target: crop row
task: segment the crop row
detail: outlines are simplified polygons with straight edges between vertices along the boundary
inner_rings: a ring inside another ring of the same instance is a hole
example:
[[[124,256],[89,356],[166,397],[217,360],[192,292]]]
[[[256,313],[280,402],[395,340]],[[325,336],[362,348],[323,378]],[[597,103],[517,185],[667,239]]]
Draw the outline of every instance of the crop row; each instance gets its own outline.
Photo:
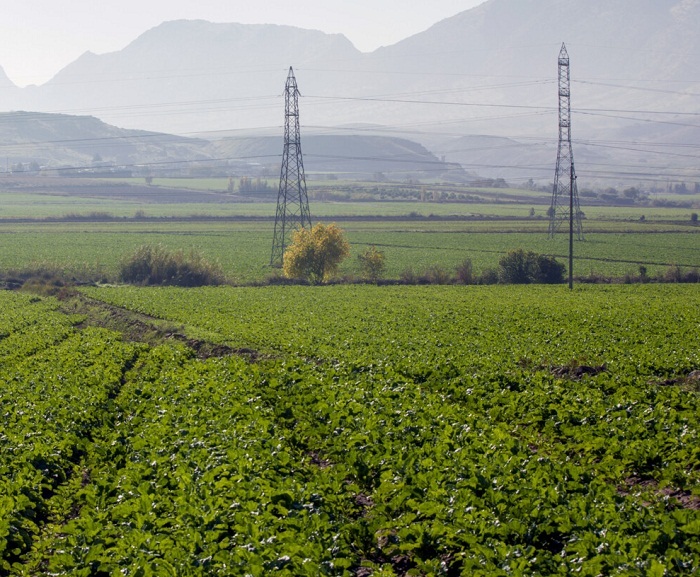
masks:
[[[89,296],[181,325],[189,337],[264,352],[255,364],[232,356],[200,360],[185,346],[170,342],[153,347],[125,342],[116,332],[74,326],[85,318],[61,316],[55,302],[2,293],[3,311],[19,311],[0,318],[0,326],[7,339],[33,325],[56,335],[52,343],[3,357],[2,403],[5,426],[0,465],[10,470],[0,498],[15,505],[0,535],[0,556],[9,574],[134,575],[168,574],[189,575],[416,575],[692,574],[700,570],[700,475],[698,387],[687,375],[700,367],[700,335],[696,314],[700,298],[693,286],[591,288],[571,293],[559,287],[362,287],[344,286],[195,289],[85,288]]]
[[[453,365],[457,371],[514,370],[523,362],[545,367],[571,363],[606,365],[619,377],[655,378],[687,374],[700,365],[700,337],[696,312],[700,302],[700,294],[695,285],[647,285],[578,287],[574,292],[558,286],[503,286],[481,287],[435,286],[374,286],[348,285],[321,287],[216,287],[199,289],[112,287],[85,289],[84,293],[112,304],[186,326],[193,336],[227,345],[313,358],[342,359],[362,364],[386,362],[417,378],[432,370],[444,370]]]
[[[492,290],[426,287],[328,287],[323,289],[282,287],[261,289],[164,290],[98,289],[89,294],[168,320],[184,323],[189,334],[236,346],[256,347],[278,358],[260,365],[256,393],[293,459],[312,459],[326,478],[344,479],[362,513],[357,519],[345,518],[338,532],[342,546],[335,552],[354,551],[352,562],[377,572],[412,568],[420,573],[521,574],[660,572],[691,573],[698,568],[698,396],[683,378],[700,365],[697,317],[698,294],[694,287],[618,287],[569,292],[553,287]],[[591,375],[578,380],[576,370],[591,369]]]
[[[0,317],[0,407],[3,427],[0,437],[0,573],[5,572],[28,552],[41,529],[51,515],[51,498],[73,476],[90,437],[112,395],[119,387],[123,368],[134,354],[134,347],[118,343],[118,335],[95,329],[77,332],[71,326],[75,320],[58,313],[55,306],[35,298],[4,292]]]

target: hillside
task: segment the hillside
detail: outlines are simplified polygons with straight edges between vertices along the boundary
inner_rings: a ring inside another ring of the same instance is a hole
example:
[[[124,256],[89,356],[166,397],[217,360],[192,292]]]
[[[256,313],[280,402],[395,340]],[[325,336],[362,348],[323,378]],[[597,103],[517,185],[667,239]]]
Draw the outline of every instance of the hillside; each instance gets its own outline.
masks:
[[[73,168],[83,172],[102,172],[119,169],[144,174],[168,173],[181,175],[215,173],[222,175],[247,176],[261,174],[277,174],[283,150],[283,137],[281,132],[275,136],[213,139],[187,138],[168,134],[117,128],[92,117],[42,113],[17,112],[0,114],[0,150],[7,160],[6,169],[19,170],[51,168],[75,173]],[[438,178],[454,181],[464,181],[467,176],[461,168],[441,161],[422,146],[414,142],[396,137],[349,135],[312,135],[303,138],[304,163],[307,171],[351,178],[374,178],[379,172],[392,179]]]
[[[453,181],[465,181],[468,176],[459,166],[451,165],[440,160],[421,145],[411,141],[394,137],[351,135],[311,135],[302,138],[303,161],[307,173],[329,174],[335,177],[360,178],[375,178],[380,174],[393,180],[436,178]],[[213,142],[212,149],[218,157],[245,158],[268,165],[274,157],[274,164],[279,164],[283,141],[281,137],[269,137],[228,138]]]
[[[95,117],[29,112],[0,113],[0,151],[10,164],[31,164],[54,167],[67,166],[88,168],[181,161],[207,158],[205,151],[206,141],[146,131],[121,129],[105,123]]]

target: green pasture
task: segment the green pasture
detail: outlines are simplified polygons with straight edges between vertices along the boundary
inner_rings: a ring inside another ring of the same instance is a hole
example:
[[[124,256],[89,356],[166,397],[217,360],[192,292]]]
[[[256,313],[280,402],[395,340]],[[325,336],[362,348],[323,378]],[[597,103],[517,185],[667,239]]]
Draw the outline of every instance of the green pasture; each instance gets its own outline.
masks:
[[[7,271],[48,264],[70,271],[88,271],[107,280],[115,280],[121,259],[143,244],[161,244],[172,250],[198,251],[211,260],[218,261],[227,275],[237,282],[261,281],[272,273],[269,263],[273,231],[273,221],[247,222],[195,221],[99,222],[0,223],[0,270]],[[386,278],[398,278],[408,269],[419,275],[431,267],[440,267],[450,272],[466,259],[470,259],[477,274],[488,268],[496,268],[500,258],[510,250],[521,248],[555,256],[567,263],[568,241],[564,234],[548,240],[545,223],[529,223],[520,229],[512,223],[475,222],[403,221],[345,221],[340,223],[351,244],[351,256],[341,267],[341,275],[356,275],[359,270],[355,255],[372,244],[386,253]],[[611,276],[638,275],[640,266],[645,266],[650,276],[676,265],[686,268],[700,267],[700,230],[688,228],[656,233],[643,232],[643,226],[636,225],[626,229],[587,233],[585,241],[575,243],[575,276],[594,274]]]

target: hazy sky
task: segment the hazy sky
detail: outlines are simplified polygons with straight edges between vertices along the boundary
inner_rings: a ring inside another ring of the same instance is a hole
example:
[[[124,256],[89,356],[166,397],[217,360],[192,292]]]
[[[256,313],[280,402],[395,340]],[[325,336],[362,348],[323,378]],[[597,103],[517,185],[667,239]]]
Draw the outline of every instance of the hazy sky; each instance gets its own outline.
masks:
[[[120,50],[145,31],[167,20],[184,19],[202,19],[214,22],[263,23],[285,24],[332,33],[343,33],[358,49],[367,52],[384,45],[389,45],[429,27],[436,22],[483,3],[486,0],[61,0],[17,0],[4,3],[0,15],[0,65],[13,82],[21,86],[46,82],[61,69],[88,50],[99,54]]]

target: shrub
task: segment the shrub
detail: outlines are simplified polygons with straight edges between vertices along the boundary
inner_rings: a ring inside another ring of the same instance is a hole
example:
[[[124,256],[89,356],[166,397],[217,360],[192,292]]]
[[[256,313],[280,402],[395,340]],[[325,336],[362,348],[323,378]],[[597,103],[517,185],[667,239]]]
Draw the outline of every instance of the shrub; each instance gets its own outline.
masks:
[[[360,266],[364,278],[373,282],[376,282],[380,279],[384,272],[386,267],[384,252],[377,250],[375,246],[371,246],[357,256]]]
[[[607,277],[599,273],[591,272],[586,276],[577,277],[577,280],[582,283],[593,284],[610,284],[615,280],[611,277]]]
[[[683,278],[683,282],[692,283],[696,283],[700,282],[700,272],[698,268],[694,268],[686,273]]]
[[[482,272],[478,279],[478,284],[485,285],[490,285],[497,284],[499,280],[499,276],[497,271],[492,268],[485,268]]]
[[[409,267],[405,269],[401,272],[400,277],[401,281],[405,284],[417,284],[417,276],[413,269]]]
[[[474,283],[474,278],[472,261],[467,258],[458,265],[455,270],[456,274],[456,278],[457,282],[467,285]]]
[[[520,249],[510,251],[499,260],[499,278],[503,283],[514,284],[526,284],[534,282],[539,283],[554,284],[563,282],[566,268],[553,257]]]
[[[443,267],[439,265],[431,265],[422,276],[421,280],[427,284],[449,284],[452,280],[448,271]]]
[[[537,255],[537,266],[534,281],[547,284],[557,284],[563,282],[566,269],[565,265],[557,261],[554,257],[545,255]]]
[[[108,282],[106,276],[100,265],[91,265],[87,263],[76,263],[32,262],[23,268],[6,270],[2,276],[5,283],[8,287],[15,288],[23,287],[27,290],[43,291],[38,287],[59,287],[83,284],[93,284],[99,282]],[[54,290],[50,288],[46,290]]]
[[[190,287],[223,284],[224,276],[218,263],[213,263],[207,260],[199,252],[191,251],[187,254],[182,250],[170,251],[162,245],[143,245],[137,248],[133,254],[122,260],[120,267],[120,279],[124,282],[145,285],[164,285]]]
[[[680,266],[676,265],[671,265],[673,266],[668,267],[661,280],[664,282],[674,283],[678,283],[683,282],[683,274]]]
[[[697,268],[691,269],[684,272],[681,267],[677,265],[673,265],[668,268],[663,275],[659,277],[659,280],[663,282],[674,283],[696,283],[700,281],[700,273]]]
[[[499,260],[499,278],[503,283],[510,284],[526,284],[533,281],[534,271],[536,260],[536,255],[532,252],[526,252],[521,249],[517,249],[509,252]]]

